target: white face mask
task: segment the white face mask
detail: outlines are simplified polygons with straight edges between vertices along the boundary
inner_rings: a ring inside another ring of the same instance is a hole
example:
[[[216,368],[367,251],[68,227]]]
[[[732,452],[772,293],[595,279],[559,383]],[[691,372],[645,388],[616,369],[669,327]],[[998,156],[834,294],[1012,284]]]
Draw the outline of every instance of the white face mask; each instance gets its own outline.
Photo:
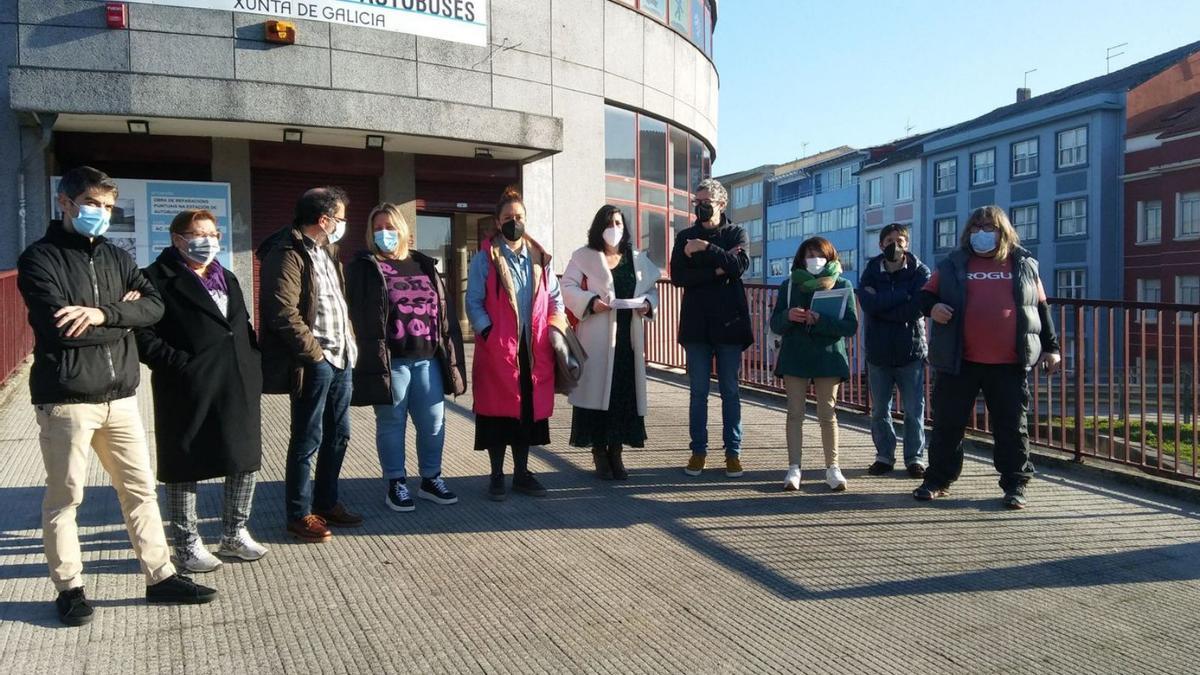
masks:
[[[813,257],[811,258],[806,258],[805,263],[806,269],[810,274],[815,275],[821,272],[825,267],[827,263],[827,259],[820,257]]]
[[[603,231],[602,236],[606,244],[611,247],[616,248],[622,239],[624,232],[623,226],[614,225],[607,228]]]
[[[343,219],[335,219],[335,227],[333,232],[327,234],[328,244],[335,244],[344,236],[347,222]],[[333,219],[332,215],[330,218]]]

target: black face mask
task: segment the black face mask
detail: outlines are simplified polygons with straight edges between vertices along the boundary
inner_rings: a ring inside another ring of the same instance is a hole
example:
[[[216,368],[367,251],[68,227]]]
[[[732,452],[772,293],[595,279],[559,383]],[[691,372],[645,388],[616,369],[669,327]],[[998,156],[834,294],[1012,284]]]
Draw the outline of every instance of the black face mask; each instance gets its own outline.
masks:
[[[884,252],[885,259],[893,263],[900,263],[904,258],[904,250],[898,246],[895,242],[894,242],[885,247]]]
[[[698,222],[703,223],[710,221],[714,214],[714,209],[712,205],[707,203],[698,203],[695,207],[694,211],[697,218]]]
[[[514,219],[510,219],[501,225],[501,232],[505,239],[510,242],[516,242],[523,238],[524,232],[524,224]]]

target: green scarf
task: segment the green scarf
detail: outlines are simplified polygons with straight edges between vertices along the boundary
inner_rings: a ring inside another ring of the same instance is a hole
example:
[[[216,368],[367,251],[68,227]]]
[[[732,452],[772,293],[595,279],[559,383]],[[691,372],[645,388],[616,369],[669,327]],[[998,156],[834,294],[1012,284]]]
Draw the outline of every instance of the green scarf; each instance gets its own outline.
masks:
[[[831,261],[815,276],[802,267],[793,270],[791,276],[792,283],[804,292],[811,293],[821,290],[827,290],[833,288],[843,269],[838,261]]]

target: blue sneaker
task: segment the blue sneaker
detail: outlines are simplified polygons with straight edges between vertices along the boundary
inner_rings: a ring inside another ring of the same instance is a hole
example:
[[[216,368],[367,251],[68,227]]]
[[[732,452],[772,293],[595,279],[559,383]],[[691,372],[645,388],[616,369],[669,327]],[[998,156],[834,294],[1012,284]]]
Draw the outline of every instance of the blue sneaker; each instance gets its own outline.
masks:
[[[457,496],[447,488],[440,474],[432,478],[427,478],[422,480],[418,493],[418,497],[440,504],[447,505],[454,504],[458,502]]]
[[[401,512],[410,512],[415,510],[415,504],[407,487],[405,479],[391,479],[389,483],[387,494],[385,500],[385,504],[394,511]]]

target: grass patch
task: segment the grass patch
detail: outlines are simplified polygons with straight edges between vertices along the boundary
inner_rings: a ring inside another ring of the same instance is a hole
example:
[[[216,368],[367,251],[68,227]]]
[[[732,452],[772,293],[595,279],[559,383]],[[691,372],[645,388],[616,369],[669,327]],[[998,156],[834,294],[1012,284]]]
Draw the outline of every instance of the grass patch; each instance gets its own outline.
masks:
[[[1164,421],[1160,426],[1157,420],[1122,420],[1105,418],[1085,417],[1082,422],[1085,433],[1085,441],[1090,439],[1096,429],[1101,434],[1129,440],[1130,445],[1140,446],[1144,440],[1147,448],[1160,449],[1165,455],[1176,456],[1181,462],[1192,463],[1195,456],[1195,447],[1193,440],[1194,424]],[[1076,420],[1072,417],[1053,417],[1042,424],[1048,424],[1050,429],[1057,430],[1064,426],[1070,432],[1076,428]],[[1177,446],[1175,440],[1177,427],[1180,441]]]

